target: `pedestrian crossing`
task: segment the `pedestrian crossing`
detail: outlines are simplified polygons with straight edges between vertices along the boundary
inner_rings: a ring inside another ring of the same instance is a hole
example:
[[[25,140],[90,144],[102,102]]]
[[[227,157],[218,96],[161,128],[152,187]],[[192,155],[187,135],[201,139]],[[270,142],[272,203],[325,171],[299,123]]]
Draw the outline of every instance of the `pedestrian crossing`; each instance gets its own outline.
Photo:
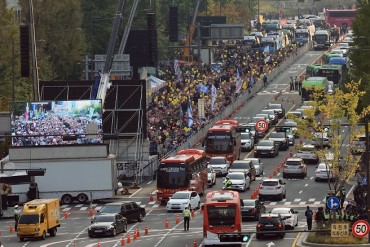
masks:
[[[293,199],[284,199],[280,201],[264,201],[264,204],[267,208],[272,207],[297,207],[297,208],[309,206],[314,207],[320,207],[325,205],[325,199],[311,198],[307,199],[295,198]],[[105,205],[101,204],[79,204],[75,205],[61,205],[61,212],[88,212],[91,208],[95,211],[99,210]],[[135,202],[142,207],[144,207],[149,210],[151,209],[155,210],[156,209],[160,209],[165,210],[165,205],[161,204],[156,201],[145,203],[139,201]]]
[[[280,91],[274,90],[271,91],[265,90],[264,91],[258,92],[257,95],[274,95],[280,93]],[[291,91],[287,90],[283,90],[282,89],[281,94],[291,94],[289,95],[293,94],[297,94],[298,96],[299,92],[297,91]]]

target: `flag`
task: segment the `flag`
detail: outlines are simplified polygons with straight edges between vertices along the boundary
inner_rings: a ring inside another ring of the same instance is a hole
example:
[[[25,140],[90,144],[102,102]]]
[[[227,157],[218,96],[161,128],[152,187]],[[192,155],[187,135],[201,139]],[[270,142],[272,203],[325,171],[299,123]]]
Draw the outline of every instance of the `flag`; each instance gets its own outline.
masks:
[[[29,103],[26,104],[25,115],[25,120],[28,121],[29,117]]]
[[[213,85],[215,84],[212,84],[211,93],[211,110],[214,111],[214,105],[217,95],[217,88]]]
[[[251,74],[250,80],[250,84],[248,85],[253,86],[255,83],[254,76],[252,75]]]
[[[178,80],[181,81],[182,81],[182,76],[181,71],[179,67],[179,63],[178,59],[175,59],[174,62],[174,67],[175,75],[176,75]]]
[[[193,126],[193,122],[192,109],[190,97],[188,99],[187,114],[187,127],[190,128]]]
[[[238,69],[237,68],[237,73],[236,75],[237,79],[236,84],[236,88],[235,93],[240,93],[242,87],[242,83]]]
[[[263,52],[267,52],[265,53],[269,52],[270,49],[268,44],[266,47],[265,45]]]
[[[181,121],[180,122],[180,126],[182,127],[183,120],[183,116],[184,114],[183,113],[182,106],[180,103],[179,108],[179,117]]]

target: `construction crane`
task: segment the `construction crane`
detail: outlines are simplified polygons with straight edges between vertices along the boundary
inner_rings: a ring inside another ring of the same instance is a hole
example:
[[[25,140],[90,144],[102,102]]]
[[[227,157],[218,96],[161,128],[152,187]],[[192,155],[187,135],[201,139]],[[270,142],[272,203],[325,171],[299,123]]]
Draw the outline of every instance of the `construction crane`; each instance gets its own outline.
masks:
[[[188,61],[192,60],[191,57],[190,47],[192,42],[192,40],[196,26],[196,19],[198,12],[200,1],[201,0],[197,0],[194,12],[193,17],[191,24],[189,28],[189,33],[186,39],[185,43],[184,52],[183,52],[185,60]]]

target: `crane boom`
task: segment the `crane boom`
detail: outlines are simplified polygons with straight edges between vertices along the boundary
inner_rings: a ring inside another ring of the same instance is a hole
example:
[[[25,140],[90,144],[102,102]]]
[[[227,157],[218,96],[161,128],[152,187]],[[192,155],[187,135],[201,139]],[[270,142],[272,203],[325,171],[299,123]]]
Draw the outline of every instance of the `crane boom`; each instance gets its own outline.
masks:
[[[133,3],[132,7],[127,24],[125,28],[124,32],[120,45],[119,49],[118,54],[123,54],[129,34],[131,27],[134,16],[136,12],[136,9],[138,5],[139,0],[135,0]]]
[[[114,54],[114,50],[120,25],[121,23],[122,16],[125,0],[120,0],[115,16],[114,20],[111,34],[108,46],[106,60],[101,76],[96,97],[97,98],[102,100],[102,104],[104,105],[104,101],[105,99],[106,93],[110,86],[110,84],[109,80],[111,67]],[[96,87],[96,85],[93,86]]]
[[[195,29],[195,24],[198,11],[200,2],[200,0],[197,0],[197,2],[195,8],[193,17],[192,22],[189,28],[189,34],[187,38],[186,39],[185,43],[184,54],[185,58],[189,59],[190,55],[190,47],[192,40]]]

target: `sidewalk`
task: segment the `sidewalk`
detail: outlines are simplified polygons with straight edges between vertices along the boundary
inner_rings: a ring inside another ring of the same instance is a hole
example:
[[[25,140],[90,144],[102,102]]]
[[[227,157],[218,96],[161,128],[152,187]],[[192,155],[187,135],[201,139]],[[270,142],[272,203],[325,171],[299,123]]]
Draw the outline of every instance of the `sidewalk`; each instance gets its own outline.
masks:
[[[302,232],[297,235],[297,237],[293,243],[292,247],[308,247],[306,246],[315,247],[325,247],[329,246],[342,247],[355,247],[360,245],[361,246],[370,246],[370,244],[330,244],[319,244],[306,242],[306,240],[309,234],[309,232]]]

